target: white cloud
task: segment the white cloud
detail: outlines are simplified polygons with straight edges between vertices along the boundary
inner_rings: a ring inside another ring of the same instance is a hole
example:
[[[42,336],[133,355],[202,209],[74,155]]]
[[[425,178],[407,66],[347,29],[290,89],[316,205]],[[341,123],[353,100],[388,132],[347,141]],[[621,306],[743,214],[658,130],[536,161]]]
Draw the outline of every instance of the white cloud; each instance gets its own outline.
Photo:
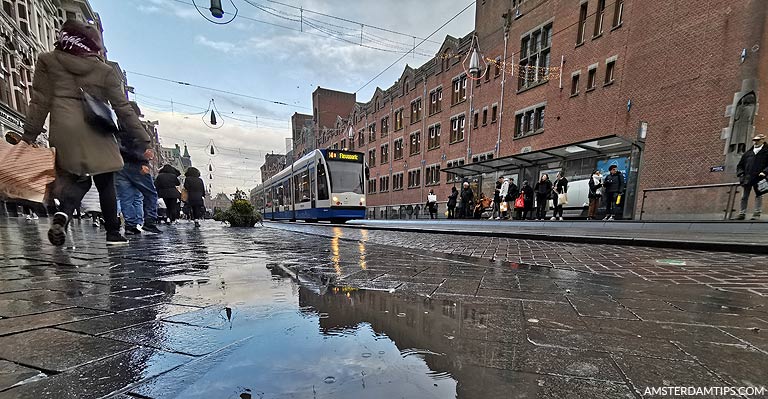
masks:
[[[212,49],[218,51],[225,53],[230,53],[234,52],[239,49],[238,45],[234,43],[223,41],[217,41],[211,40],[202,35],[198,35],[195,39],[195,43]]]
[[[174,15],[183,19],[200,18],[199,13],[195,10],[193,6],[184,6],[180,3],[175,2],[172,0],[147,0],[151,5],[143,4],[137,6],[138,10],[144,13],[151,14],[155,14],[162,13]]]

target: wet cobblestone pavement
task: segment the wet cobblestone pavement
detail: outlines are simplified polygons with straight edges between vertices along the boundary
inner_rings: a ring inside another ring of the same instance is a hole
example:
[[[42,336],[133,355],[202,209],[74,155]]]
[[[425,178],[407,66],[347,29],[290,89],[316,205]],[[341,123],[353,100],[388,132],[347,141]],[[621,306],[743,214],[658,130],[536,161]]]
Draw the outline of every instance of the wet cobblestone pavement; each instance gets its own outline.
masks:
[[[47,224],[0,218],[0,398],[463,398],[649,398],[647,388],[671,386],[720,387],[761,387],[768,384],[768,302],[759,287],[724,291],[695,278],[719,268],[723,274],[751,279],[765,278],[765,257],[607,246],[614,251],[552,243],[502,243],[475,237],[447,253],[447,243],[413,233],[374,232],[326,226],[276,225],[250,230],[231,229],[207,222],[200,230],[183,223],[167,229],[166,235],[135,238],[127,247],[106,249],[101,233],[86,224],[72,227],[77,248],[54,249],[43,240]],[[685,271],[686,284],[641,278],[640,268],[660,273],[659,267]],[[653,259],[685,260],[686,266],[652,263]],[[747,396],[764,397],[754,390],[741,392]],[[585,258],[576,251],[601,254]],[[540,258],[529,253],[558,254]]]

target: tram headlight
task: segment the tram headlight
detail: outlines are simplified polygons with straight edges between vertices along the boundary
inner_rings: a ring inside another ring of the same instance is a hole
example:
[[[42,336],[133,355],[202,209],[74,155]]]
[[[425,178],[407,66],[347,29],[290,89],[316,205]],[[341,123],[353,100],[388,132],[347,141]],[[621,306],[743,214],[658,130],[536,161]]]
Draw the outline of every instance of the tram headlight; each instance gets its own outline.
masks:
[[[339,202],[339,198],[335,196],[334,195],[333,200],[334,203]]]
[[[365,203],[365,197],[361,197],[360,200],[361,203]]]

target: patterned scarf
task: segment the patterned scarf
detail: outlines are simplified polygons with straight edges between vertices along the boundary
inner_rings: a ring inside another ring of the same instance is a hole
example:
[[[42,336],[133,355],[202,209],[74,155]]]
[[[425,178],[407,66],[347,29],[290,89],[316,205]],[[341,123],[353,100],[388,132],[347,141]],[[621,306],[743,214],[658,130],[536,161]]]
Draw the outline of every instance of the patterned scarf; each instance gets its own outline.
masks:
[[[98,35],[92,27],[79,24],[66,23],[62,28],[58,35],[55,45],[56,49],[78,56],[99,55],[101,51],[101,47],[99,43],[92,38],[93,34]],[[91,30],[94,32],[87,32]]]

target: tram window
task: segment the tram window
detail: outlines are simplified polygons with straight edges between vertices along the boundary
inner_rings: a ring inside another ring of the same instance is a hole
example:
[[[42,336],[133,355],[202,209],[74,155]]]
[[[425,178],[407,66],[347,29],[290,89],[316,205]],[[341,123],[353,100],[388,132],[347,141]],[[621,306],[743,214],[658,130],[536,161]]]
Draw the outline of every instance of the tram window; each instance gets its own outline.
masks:
[[[333,193],[353,192],[359,194],[364,194],[364,170],[362,164],[348,162],[333,161],[329,162],[332,189]]]
[[[310,191],[310,182],[309,171],[304,171],[300,177],[300,186],[299,184],[301,195],[301,202],[306,202],[310,201],[311,196]]]
[[[277,206],[281,206],[284,205],[284,201],[283,188],[282,183],[276,187],[276,196],[275,201]]]
[[[272,205],[272,189],[268,188],[266,190],[266,207],[270,208]]]
[[[287,180],[282,183],[283,189],[283,194],[284,200],[283,205],[289,205],[293,204],[291,193],[291,187],[290,180]]]
[[[317,199],[320,200],[329,200],[328,180],[326,170],[324,164],[319,162],[317,168],[317,190],[318,194]]]

